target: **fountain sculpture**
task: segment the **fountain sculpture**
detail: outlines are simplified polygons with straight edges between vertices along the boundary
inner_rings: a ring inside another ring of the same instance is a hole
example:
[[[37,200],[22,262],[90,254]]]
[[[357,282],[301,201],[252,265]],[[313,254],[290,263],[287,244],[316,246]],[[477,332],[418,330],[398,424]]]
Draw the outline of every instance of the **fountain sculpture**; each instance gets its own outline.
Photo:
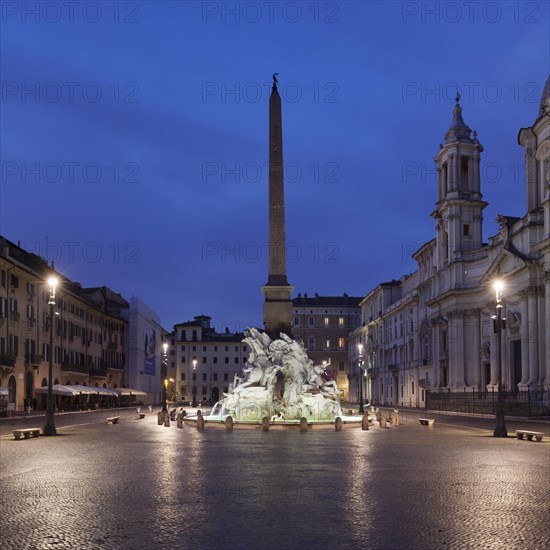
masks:
[[[245,330],[244,340],[251,349],[243,378],[236,376],[222,400],[215,405],[207,420],[222,420],[229,416],[238,422],[259,422],[266,417],[272,422],[299,422],[302,417],[314,422],[325,421],[334,422],[335,418],[343,415],[339,401],[336,383],[323,377],[324,367],[315,365],[308,357],[303,344],[280,332],[280,339],[272,340],[268,335],[253,328]]]

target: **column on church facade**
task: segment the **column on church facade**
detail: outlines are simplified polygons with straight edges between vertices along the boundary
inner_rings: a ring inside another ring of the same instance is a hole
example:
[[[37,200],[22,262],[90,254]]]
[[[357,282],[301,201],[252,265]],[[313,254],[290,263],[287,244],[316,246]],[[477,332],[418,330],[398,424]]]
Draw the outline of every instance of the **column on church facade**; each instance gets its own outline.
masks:
[[[449,363],[448,368],[449,382],[449,386],[458,389],[463,389],[465,384],[465,368],[464,364],[465,360],[464,347],[464,323],[463,312],[459,311],[455,311],[449,314],[448,341],[449,339]]]
[[[432,377],[431,375],[432,382],[431,386],[437,388],[441,386],[440,365],[440,347],[439,328],[437,324],[438,323],[434,323],[433,328],[431,332],[432,338]]]
[[[480,318],[480,311],[477,309],[466,310],[465,340],[466,362],[466,372],[465,370],[466,385],[473,387],[476,391],[480,389],[481,383],[481,349]]]
[[[528,316],[529,338],[529,386],[533,388],[538,387],[539,377],[539,365],[538,342],[538,317],[537,296],[537,292],[535,288],[530,288],[528,295]]]
[[[526,389],[526,387],[529,382],[529,338],[530,326],[528,320],[528,312],[527,295],[522,292],[521,294],[522,298],[521,305],[521,348],[522,352],[521,357],[521,373],[522,371],[520,389]]]
[[[545,305],[544,309],[545,313],[544,327],[547,335],[550,331],[550,271],[546,271],[544,275],[545,279],[545,294],[544,301]],[[541,377],[544,376],[543,381],[543,389],[550,391],[550,342],[546,341],[545,344],[545,358],[544,365],[541,366]]]

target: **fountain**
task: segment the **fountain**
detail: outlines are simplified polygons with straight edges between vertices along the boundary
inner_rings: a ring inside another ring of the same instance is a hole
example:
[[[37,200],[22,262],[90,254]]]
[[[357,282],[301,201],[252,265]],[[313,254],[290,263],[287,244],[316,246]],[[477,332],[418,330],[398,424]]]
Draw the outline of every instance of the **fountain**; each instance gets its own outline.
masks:
[[[236,375],[223,399],[215,404],[210,414],[204,415],[205,424],[224,424],[227,417],[231,417],[233,423],[259,426],[266,417],[272,426],[299,426],[301,418],[305,418],[309,425],[333,424],[339,416],[345,424],[360,425],[363,416],[347,416],[343,414],[338,396],[339,392],[335,382],[324,377],[324,367],[313,363],[308,357],[303,344],[281,332],[279,338],[273,340],[265,333],[253,328],[245,330],[245,340],[250,349],[247,365],[243,370],[244,376],[240,377]],[[186,423],[196,423],[197,417],[192,415],[185,418]]]

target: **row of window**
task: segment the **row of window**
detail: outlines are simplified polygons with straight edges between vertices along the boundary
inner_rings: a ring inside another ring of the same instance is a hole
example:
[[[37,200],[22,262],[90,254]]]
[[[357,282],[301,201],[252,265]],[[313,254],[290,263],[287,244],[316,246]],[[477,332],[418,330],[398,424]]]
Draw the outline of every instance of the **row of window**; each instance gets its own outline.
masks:
[[[197,347],[198,346],[194,345],[192,347],[192,351],[195,352],[197,351]],[[218,346],[216,345],[214,346],[213,347],[213,351],[216,352],[218,351]],[[234,351],[237,352],[239,351],[239,346],[237,345],[235,346],[234,347]],[[207,346],[202,346],[203,353],[204,352],[206,352],[208,348]],[[183,345],[181,347],[181,351],[186,351],[186,347],[187,346]],[[246,352],[247,351],[247,347],[243,346],[241,351]],[[225,346],[225,351],[228,352],[229,350],[229,346]]]
[[[80,352],[56,346],[54,352],[54,363],[64,363],[76,365],[86,365],[86,355]],[[101,358],[88,355],[87,358],[89,366],[94,366],[102,364],[117,365],[124,365],[125,361],[125,354],[118,352],[102,350],[102,354]],[[37,357],[37,349],[36,341],[32,339],[25,339],[25,360],[34,362],[49,361],[50,355],[50,346],[46,343],[42,344],[42,353],[41,357]],[[19,337],[10,334],[7,343],[5,337],[0,337],[0,355],[8,355],[19,356]]]
[[[180,380],[182,381],[186,381],[186,373],[181,371],[180,376]],[[204,381],[208,381],[208,373],[204,372],[202,374],[202,380]],[[223,372],[223,380],[225,381],[229,381],[229,373],[225,372],[224,374]],[[212,380],[214,381],[218,381],[218,373],[212,373]]]
[[[218,357],[213,357],[212,360],[214,364],[218,364]],[[234,364],[239,364],[239,357],[234,357]],[[224,362],[225,364],[229,364],[229,357],[224,357]],[[186,363],[186,356],[182,356],[181,361],[182,363]],[[202,363],[205,364],[207,363],[207,357],[203,357],[202,359]],[[241,362],[246,363],[247,358],[243,357]],[[197,361],[196,357],[193,357],[191,361],[191,362],[196,361]]]
[[[335,346],[336,342],[328,338],[323,340],[323,349],[331,349]],[[315,351],[315,336],[308,336],[308,351]],[[339,337],[337,343],[338,349],[345,349],[345,337]]]
[[[345,317],[338,317],[337,323],[334,323],[339,327],[345,327]],[[323,319],[323,326],[327,327],[331,326],[330,321],[330,317],[326,315]],[[315,326],[315,316],[308,316],[308,326]],[[300,317],[295,315],[294,320],[294,326],[300,326]],[[358,317],[353,317],[354,321],[353,324],[356,325],[358,321]]]

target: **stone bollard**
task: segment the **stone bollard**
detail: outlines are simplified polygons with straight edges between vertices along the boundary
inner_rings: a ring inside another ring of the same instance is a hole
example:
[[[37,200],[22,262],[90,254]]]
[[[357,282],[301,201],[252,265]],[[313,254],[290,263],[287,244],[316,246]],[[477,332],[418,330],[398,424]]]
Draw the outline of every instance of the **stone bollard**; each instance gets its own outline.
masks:
[[[158,425],[162,425],[164,422],[164,420],[162,412],[159,412],[158,415]]]
[[[343,422],[340,416],[335,419],[335,431],[341,431],[343,426]]]
[[[361,427],[363,431],[368,431],[369,429],[369,424],[368,413],[365,413],[362,418]]]
[[[386,415],[382,414],[381,414],[379,422],[381,428],[386,428],[386,421],[387,423]]]
[[[399,411],[396,409],[394,409],[392,415],[392,425],[395,426],[399,426]]]
[[[300,419],[300,432],[307,432],[308,428],[307,418],[303,417]]]
[[[152,405],[150,405],[148,406],[149,412],[152,412],[153,408]]]
[[[270,427],[270,421],[269,417],[263,417],[261,427],[262,431],[269,431]]]
[[[381,417],[381,413],[378,407],[375,409],[375,413],[377,421],[380,421]]]
[[[180,414],[178,414],[176,418],[177,424],[177,428],[182,428],[184,427],[183,422],[183,416],[180,412]]]
[[[164,426],[166,427],[170,427],[170,417],[168,413],[165,413],[164,418]]]
[[[225,420],[225,425],[226,431],[233,431],[234,426],[234,422],[232,416],[227,416]]]
[[[199,411],[201,410],[197,411],[197,430],[200,431],[204,430],[204,425],[205,423],[204,418],[201,411]]]

